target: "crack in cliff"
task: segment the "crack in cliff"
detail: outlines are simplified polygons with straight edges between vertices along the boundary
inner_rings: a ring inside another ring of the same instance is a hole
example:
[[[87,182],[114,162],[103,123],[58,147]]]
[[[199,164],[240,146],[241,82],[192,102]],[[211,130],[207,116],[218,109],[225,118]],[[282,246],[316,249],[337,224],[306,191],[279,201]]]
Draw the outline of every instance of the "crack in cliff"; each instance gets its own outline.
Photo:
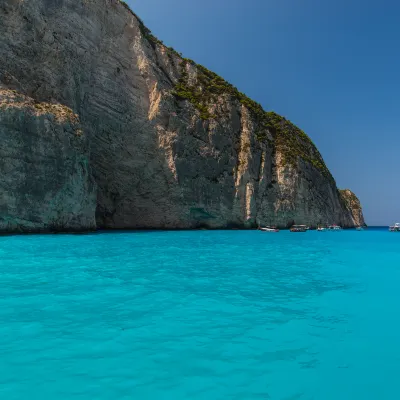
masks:
[[[111,228],[186,228],[195,226],[190,218],[190,208],[206,208],[214,217],[203,224],[211,228],[254,226],[254,220],[261,224],[272,218],[269,222],[284,227],[294,218],[311,225],[322,215],[327,215],[335,223],[342,217],[345,227],[355,225],[319,153],[307,135],[289,121],[263,108],[216,74],[164,46],[144,25],[134,13],[130,14],[117,1],[93,0],[82,3],[75,0],[64,0],[56,7],[50,7],[47,0],[32,0],[10,5],[8,15],[0,10],[0,24],[2,28],[0,75],[2,81],[23,88],[26,93],[36,93],[35,97],[65,104],[80,115],[83,140],[72,147],[66,137],[75,130],[61,126],[49,127],[41,120],[35,123],[35,135],[20,135],[21,139],[40,144],[50,157],[37,157],[37,164],[23,171],[34,182],[33,168],[43,172],[36,174],[50,183],[58,179],[55,171],[47,172],[46,165],[54,155],[52,149],[63,154],[70,151],[91,156],[89,165],[71,165],[60,157],[57,168],[71,194],[61,189],[58,193],[60,212],[59,222],[64,223],[62,212],[69,213],[69,202],[82,204],[80,223],[90,225],[95,211],[78,196],[92,195],[88,179],[93,174],[98,185],[97,200],[97,216],[99,226]],[[22,142],[4,147],[14,162],[34,161],[26,150],[19,148]],[[0,166],[1,178],[10,180],[13,176],[6,159]],[[0,130],[4,144],[11,140],[9,125],[2,126],[0,117]],[[38,29],[33,40],[25,15]],[[44,140],[43,132],[62,138],[52,142]],[[20,127],[14,120],[13,127],[28,133],[24,122]],[[25,121],[29,111],[22,108],[20,121]],[[42,211],[41,217],[48,222],[46,212]],[[46,199],[46,188],[40,194]],[[16,199],[23,204],[22,194]],[[13,152],[19,149],[20,158]]]

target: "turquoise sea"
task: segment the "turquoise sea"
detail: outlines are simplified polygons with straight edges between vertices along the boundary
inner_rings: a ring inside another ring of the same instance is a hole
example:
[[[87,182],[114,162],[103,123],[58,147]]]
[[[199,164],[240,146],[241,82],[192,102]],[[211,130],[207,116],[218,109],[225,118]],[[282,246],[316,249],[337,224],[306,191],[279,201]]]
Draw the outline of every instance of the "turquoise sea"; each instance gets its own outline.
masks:
[[[118,400],[122,399],[177,400],[261,399],[286,400],[369,400],[400,399],[400,234],[390,233],[385,229],[371,229],[367,231],[319,232],[311,231],[306,233],[242,231],[135,232],[76,235],[0,236],[0,399],[41,400],[53,399]]]

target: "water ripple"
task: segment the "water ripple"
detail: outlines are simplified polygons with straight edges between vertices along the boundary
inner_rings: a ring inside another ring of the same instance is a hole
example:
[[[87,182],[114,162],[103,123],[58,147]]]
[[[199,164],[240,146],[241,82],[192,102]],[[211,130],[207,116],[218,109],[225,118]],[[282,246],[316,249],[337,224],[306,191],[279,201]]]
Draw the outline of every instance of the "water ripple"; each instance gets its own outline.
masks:
[[[400,238],[382,231],[292,234],[286,233],[234,232],[131,232],[84,235],[24,236],[2,237],[0,241],[0,397],[6,399],[175,399],[198,399],[367,400],[400,398],[400,389],[396,386],[400,356],[397,337],[400,296],[397,286],[400,276]]]

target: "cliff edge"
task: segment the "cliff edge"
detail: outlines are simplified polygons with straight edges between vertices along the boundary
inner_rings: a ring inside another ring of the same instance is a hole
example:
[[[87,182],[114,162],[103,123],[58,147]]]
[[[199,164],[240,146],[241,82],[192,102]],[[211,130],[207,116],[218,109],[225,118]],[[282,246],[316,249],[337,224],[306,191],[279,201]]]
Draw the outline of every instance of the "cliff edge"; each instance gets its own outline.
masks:
[[[212,228],[250,228],[266,224],[287,227],[294,223],[315,226],[321,223],[334,223],[349,227],[362,224],[362,214],[347,206],[319,152],[306,134],[286,119],[272,112],[268,112],[217,75],[192,61],[183,58],[174,50],[163,45],[125,4],[116,0],[32,0],[28,1],[2,0],[0,4],[0,83],[3,90],[13,89],[39,103],[58,104],[69,109],[80,120],[80,128],[90,147],[79,150],[90,158],[87,169],[79,179],[72,178],[69,205],[75,196],[83,212],[74,213],[74,226],[84,229],[93,226],[94,217],[98,228],[120,229],[153,228],[179,229],[205,227]],[[16,179],[16,185],[22,184],[22,178],[3,165],[0,169],[4,179]],[[97,186],[97,202],[90,201],[93,188],[86,173],[92,174]],[[47,149],[58,149],[62,160],[66,153],[57,141],[46,142]],[[25,125],[24,118],[32,112],[21,110],[21,118],[15,124],[7,122],[8,127]],[[28,139],[35,142],[45,131],[44,124],[37,124],[37,134]],[[53,182],[58,181],[57,168],[42,175]],[[41,168],[44,159],[30,154],[32,163]],[[48,188],[44,185],[36,194],[38,199],[48,196]],[[25,220],[45,218],[47,211],[35,217],[26,211]],[[18,153],[22,160],[28,150],[20,148]],[[2,134],[6,140],[11,131],[7,127]],[[0,216],[9,205],[4,199],[5,206],[0,209]],[[15,217],[23,207],[13,210]],[[70,216],[70,209],[66,207],[65,215]],[[29,135],[24,127],[22,135]]]
[[[366,226],[364,218],[361,204],[358,198],[352,191],[348,189],[343,189],[345,190],[340,190],[340,194],[344,202],[345,206],[352,216],[354,222],[356,226]]]

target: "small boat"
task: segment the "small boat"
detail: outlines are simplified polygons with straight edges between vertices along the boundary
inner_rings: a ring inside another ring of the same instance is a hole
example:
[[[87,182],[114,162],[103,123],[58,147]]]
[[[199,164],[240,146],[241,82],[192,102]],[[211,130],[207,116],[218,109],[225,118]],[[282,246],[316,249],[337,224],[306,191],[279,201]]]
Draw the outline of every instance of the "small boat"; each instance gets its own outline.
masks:
[[[275,228],[277,227],[272,227],[266,226],[268,227],[262,227],[258,228],[262,231],[267,232],[279,232],[279,229]]]
[[[307,232],[307,226],[305,225],[294,225],[290,228],[290,232]]]
[[[395,223],[394,225],[389,227],[389,231],[392,232],[400,232],[400,223]]]
[[[327,228],[325,227],[319,226],[317,229],[317,231],[321,232],[326,231],[327,231]]]
[[[364,229],[364,228],[360,226],[355,228],[357,229],[355,230],[359,231],[363,231]]]
[[[335,224],[328,226],[328,230],[338,231],[343,229],[339,226]]]

